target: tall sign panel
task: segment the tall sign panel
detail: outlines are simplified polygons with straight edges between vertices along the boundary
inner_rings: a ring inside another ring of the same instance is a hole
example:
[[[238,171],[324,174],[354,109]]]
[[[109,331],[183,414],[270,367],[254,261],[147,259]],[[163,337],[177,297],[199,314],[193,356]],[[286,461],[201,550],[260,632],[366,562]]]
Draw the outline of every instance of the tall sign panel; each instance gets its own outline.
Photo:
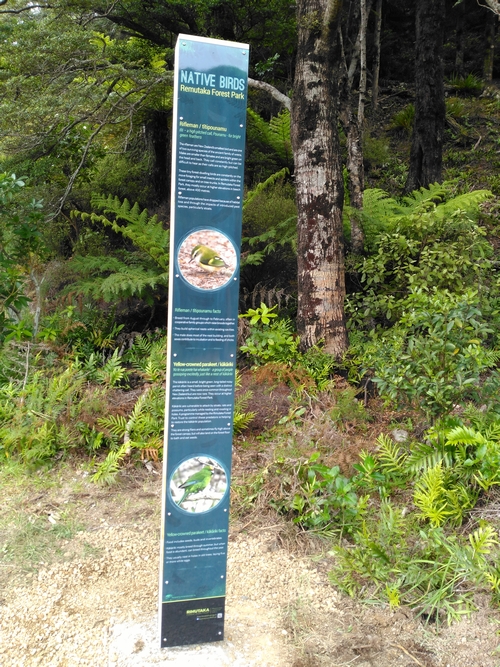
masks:
[[[242,204],[248,62],[248,45],[180,35],[176,47],[174,104],[169,313],[163,490],[162,545],[160,571],[160,603],[159,616],[161,647],[167,647],[222,640],[224,631],[225,592],[236,352]]]

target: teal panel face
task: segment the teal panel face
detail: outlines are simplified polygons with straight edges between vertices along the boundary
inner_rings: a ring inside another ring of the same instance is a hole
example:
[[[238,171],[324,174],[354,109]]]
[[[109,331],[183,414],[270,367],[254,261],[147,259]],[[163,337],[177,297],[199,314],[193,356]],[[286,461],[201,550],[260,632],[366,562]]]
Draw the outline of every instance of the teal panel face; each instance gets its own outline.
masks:
[[[248,46],[218,41],[180,36],[177,47],[174,119],[170,289],[164,479],[163,543],[160,588],[163,619],[169,619],[167,606],[184,601],[223,598],[225,590],[236,353],[244,155],[248,60]],[[203,623],[212,622],[210,613]]]

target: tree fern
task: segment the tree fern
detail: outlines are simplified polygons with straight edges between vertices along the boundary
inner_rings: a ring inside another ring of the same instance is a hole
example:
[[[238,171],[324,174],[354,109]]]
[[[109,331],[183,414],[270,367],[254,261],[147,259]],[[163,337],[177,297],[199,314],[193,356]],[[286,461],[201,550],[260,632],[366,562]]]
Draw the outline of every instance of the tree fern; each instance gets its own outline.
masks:
[[[364,191],[361,219],[369,247],[373,245],[376,235],[393,230],[399,225],[411,225],[411,221],[414,216],[420,216],[426,213],[432,213],[432,220],[446,221],[459,211],[474,219],[478,216],[480,204],[493,196],[489,190],[480,190],[472,191],[458,195],[454,195],[455,184],[451,182],[446,182],[442,184],[435,183],[426,188],[422,188],[413,192],[399,201],[391,197],[381,189],[368,189]],[[346,210],[347,216],[350,211]]]
[[[96,223],[100,223],[104,226],[109,226],[116,232],[131,240],[139,249],[148,254],[159,267],[168,270],[168,259],[169,233],[163,226],[156,216],[149,217],[146,209],[142,210],[136,202],[132,207],[126,198],[122,203],[118,198],[110,195],[106,197],[101,194],[94,194],[91,198],[92,206],[103,211],[103,215],[79,213],[82,220],[89,219]],[[115,219],[108,219],[110,213]],[[73,213],[78,215],[78,211]]]
[[[279,114],[273,117],[268,124],[259,114],[248,108],[248,117],[249,125],[248,130],[250,134],[256,134],[262,143],[272,149],[285,165],[291,167],[293,162],[293,157],[291,147],[290,124],[290,115],[289,111],[285,109]]]
[[[169,246],[169,233],[155,216],[149,217],[146,210],[141,211],[137,203],[132,207],[126,198],[122,203],[117,197],[94,194],[91,200],[92,205],[104,214],[73,211],[71,215],[111,229],[133,243],[138,251],[110,257],[76,256],[71,261],[71,266],[81,278],[69,289],[108,301],[139,295],[152,306],[157,288],[168,284]]]
[[[283,168],[273,174],[264,181],[258,184],[254,189],[247,192],[243,205],[243,209],[259,194],[265,190],[286,177],[289,173],[288,168]]]
[[[243,242],[247,242],[251,247],[260,244],[264,244],[264,247],[260,250],[248,253],[242,260],[242,265],[249,264],[257,265],[263,262],[265,255],[270,254],[276,250],[278,246],[282,246],[289,245],[295,253],[297,246],[297,230],[296,226],[297,216],[292,216],[255,237],[242,239]]]

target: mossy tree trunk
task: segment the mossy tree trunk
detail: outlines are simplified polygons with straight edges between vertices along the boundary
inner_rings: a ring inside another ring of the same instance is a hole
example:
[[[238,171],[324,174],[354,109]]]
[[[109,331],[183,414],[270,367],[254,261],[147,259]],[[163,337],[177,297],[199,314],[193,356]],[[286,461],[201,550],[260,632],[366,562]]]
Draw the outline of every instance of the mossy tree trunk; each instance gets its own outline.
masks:
[[[303,348],[309,348],[323,339],[326,351],[339,358],[347,348],[348,344],[344,313],[345,281],[342,229],[343,179],[337,124],[338,86],[341,62],[341,53],[338,30],[342,4],[341,0],[297,0],[298,46],[292,106],[292,142],[294,150],[298,216],[298,313],[297,322]]]

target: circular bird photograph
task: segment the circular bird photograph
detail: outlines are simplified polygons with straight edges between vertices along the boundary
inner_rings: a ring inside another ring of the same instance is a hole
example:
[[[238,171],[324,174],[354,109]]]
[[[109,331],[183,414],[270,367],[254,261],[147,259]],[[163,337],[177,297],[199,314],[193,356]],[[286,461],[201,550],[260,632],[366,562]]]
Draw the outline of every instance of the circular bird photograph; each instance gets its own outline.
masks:
[[[185,461],[176,468],[170,480],[170,493],[173,500],[181,509],[190,513],[200,513],[209,511],[217,506],[227,491],[227,476],[221,464],[212,458],[201,456],[196,456]]]
[[[237,251],[229,238],[218,230],[202,229],[189,234],[180,246],[177,258],[179,269],[184,279],[191,285],[200,289],[208,290],[221,288],[232,278],[237,266]]]

